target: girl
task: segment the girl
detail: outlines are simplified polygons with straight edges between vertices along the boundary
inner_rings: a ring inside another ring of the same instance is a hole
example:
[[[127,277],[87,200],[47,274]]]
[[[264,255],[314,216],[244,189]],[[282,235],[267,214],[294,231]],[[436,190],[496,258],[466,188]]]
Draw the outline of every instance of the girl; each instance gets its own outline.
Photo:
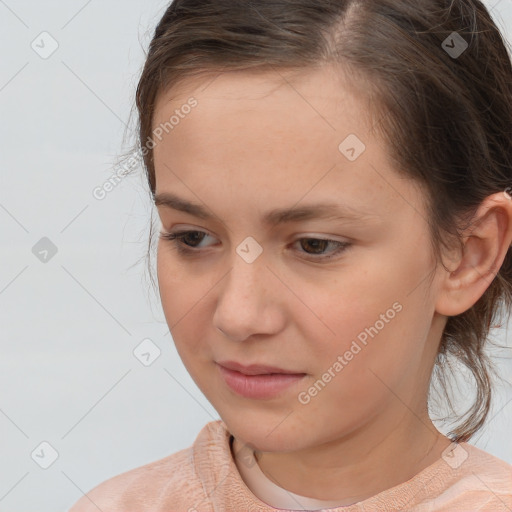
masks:
[[[191,447],[106,481],[81,498],[70,511],[270,511],[274,510],[397,511],[512,511],[512,466],[467,442],[485,424],[491,401],[490,367],[484,351],[491,326],[512,307],[512,197],[512,64],[505,43],[486,8],[478,0],[257,0],[174,0],[158,24],[137,90],[141,150],[162,229],[157,252],[158,284],[165,316],[184,366],[223,419],[206,424]],[[474,376],[476,399],[454,430],[444,436],[432,423],[430,387],[453,359]]]

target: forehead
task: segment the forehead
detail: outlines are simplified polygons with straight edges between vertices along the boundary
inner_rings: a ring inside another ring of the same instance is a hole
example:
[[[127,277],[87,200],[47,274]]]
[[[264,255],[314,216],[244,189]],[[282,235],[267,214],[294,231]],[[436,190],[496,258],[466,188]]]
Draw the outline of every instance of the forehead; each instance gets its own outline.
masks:
[[[152,130],[169,124],[170,117],[176,117],[171,130],[162,130],[161,141],[155,140],[154,155],[157,192],[182,188],[191,200],[191,189],[199,198],[217,196],[221,203],[227,193],[255,204],[264,198],[271,203],[294,203],[307,194],[317,194],[324,198],[330,193],[351,207],[364,198],[370,212],[396,200],[396,194],[385,179],[379,178],[392,172],[385,148],[373,132],[372,115],[368,97],[341,73],[331,68],[325,67],[307,71],[270,71],[263,73],[232,72],[216,74],[183,81],[158,97]],[[354,162],[347,159],[340,149],[347,137],[355,137],[365,146],[364,152]],[[194,108],[185,107],[193,97]]]
[[[216,72],[204,72],[199,76],[186,78],[159,94],[153,119],[153,129],[169,120],[169,114],[181,109],[193,97],[199,105],[193,111],[201,110],[201,122],[219,121],[219,128],[225,127],[227,129],[248,119],[258,120],[262,123],[267,122],[277,127],[289,128],[305,122],[314,123],[307,131],[314,136],[313,128],[320,125],[323,130],[340,131],[349,128],[354,131],[368,130],[373,123],[373,110],[369,105],[370,92],[361,78],[357,83],[349,79],[343,68],[325,65],[317,68],[294,70],[267,70]],[[227,113],[243,115],[242,119],[225,116],[221,119],[214,119],[223,108]],[[262,124],[251,124],[246,126],[247,129],[262,129]],[[191,112],[190,117],[198,117]],[[186,132],[186,128],[178,131]]]

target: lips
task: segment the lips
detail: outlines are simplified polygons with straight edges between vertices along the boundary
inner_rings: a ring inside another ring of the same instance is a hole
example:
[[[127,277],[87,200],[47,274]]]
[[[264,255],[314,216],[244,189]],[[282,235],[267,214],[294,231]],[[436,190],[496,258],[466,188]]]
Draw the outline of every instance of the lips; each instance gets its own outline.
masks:
[[[224,361],[217,363],[221,377],[230,390],[238,395],[248,399],[259,400],[265,400],[273,399],[281,395],[287,390],[300,383],[306,374],[288,370],[273,366],[255,364],[249,365],[245,365],[232,361]]]
[[[245,375],[258,375],[279,374],[300,375],[304,375],[304,372],[299,372],[288,370],[273,366],[256,364],[247,365],[243,365],[234,361],[221,361],[217,363],[227,369],[236,371]]]

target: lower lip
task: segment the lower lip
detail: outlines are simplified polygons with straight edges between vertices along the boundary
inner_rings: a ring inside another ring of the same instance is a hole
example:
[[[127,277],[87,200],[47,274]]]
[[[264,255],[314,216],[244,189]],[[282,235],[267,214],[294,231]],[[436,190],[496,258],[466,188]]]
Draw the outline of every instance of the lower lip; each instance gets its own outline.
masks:
[[[254,375],[246,375],[236,371],[228,369],[219,365],[220,371],[227,385],[236,393],[247,398],[258,399],[262,399],[274,397],[287,388],[303,379],[306,374],[276,374]]]

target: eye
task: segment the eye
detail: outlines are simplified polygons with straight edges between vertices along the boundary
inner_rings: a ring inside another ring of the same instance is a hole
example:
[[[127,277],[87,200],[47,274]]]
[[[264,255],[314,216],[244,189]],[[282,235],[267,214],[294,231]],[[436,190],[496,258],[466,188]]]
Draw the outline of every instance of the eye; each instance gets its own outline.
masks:
[[[330,259],[334,257],[340,253],[348,248],[351,244],[348,242],[344,242],[333,240],[328,239],[312,238],[309,237],[305,238],[301,238],[295,242],[300,242],[300,246],[303,248],[312,248],[313,252],[311,253],[306,250],[306,254],[315,256],[316,254],[321,256],[318,258],[312,258],[315,259]],[[330,251],[330,255],[326,255],[322,252],[329,246],[334,247],[334,250]]]
[[[301,248],[306,250],[300,252],[309,256],[313,260],[324,260],[331,259],[351,246],[351,243],[327,239],[308,237],[304,237],[296,240],[295,244],[300,243]],[[181,255],[186,256],[198,256],[201,251],[198,247],[204,237],[210,236],[206,232],[195,230],[186,230],[168,233],[166,232],[160,232],[160,238],[171,241]],[[329,255],[325,255],[324,250],[330,246],[334,248]]]
[[[188,255],[198,252],[193,248],[196,248],[195,242],[197,242],[199,237],[201,242],[201,235],[210,236],[206,233],[201,231],[191,230],[186,230],[182,231],[178,231],[169,233],[165,232],[160,232],[160,238],[171,241],[174,245],[180,254]],[[185,241],[190,238],[192,241],[192,245],[190,245]]]

